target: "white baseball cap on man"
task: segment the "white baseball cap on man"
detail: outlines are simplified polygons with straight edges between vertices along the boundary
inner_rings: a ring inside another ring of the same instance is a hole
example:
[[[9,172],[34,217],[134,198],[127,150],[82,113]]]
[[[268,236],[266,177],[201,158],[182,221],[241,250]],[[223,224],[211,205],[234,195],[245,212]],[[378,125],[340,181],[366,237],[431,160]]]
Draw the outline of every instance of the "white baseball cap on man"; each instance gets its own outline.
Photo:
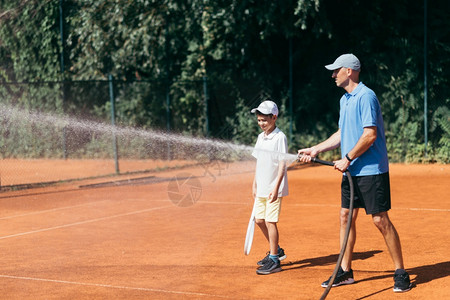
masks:
[[[356,71],[360,71],[361,67],[360,61],[359,60],[355,55],[351,54],[344,54],[340,56],[333,63],[325,66],[325,68],[329,70],[333,70],[333,71],[343,67],[352,69]]]
[[[257,111],[265,115],[269,115],[271,114],[277,116],[278,114],[278,108],[276,104],[272,101],[268,100],[264,101],[258,106],[258,107],[251,110],[251,113],[255,113]]]

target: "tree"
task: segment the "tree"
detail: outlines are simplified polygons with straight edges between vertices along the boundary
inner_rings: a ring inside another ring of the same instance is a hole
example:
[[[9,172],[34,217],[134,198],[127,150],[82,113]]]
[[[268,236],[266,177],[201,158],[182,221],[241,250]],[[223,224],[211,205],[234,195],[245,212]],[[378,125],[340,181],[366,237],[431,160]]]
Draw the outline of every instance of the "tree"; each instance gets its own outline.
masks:
[[[28,87],[26,92],[17,86],[3,85],[2,99],[18,99],[35,107],[50,103],[49,108],[62,107],[61,99],[65,99],[65,113],[81,111],[108,119],[107,80],[109,73],[114,77],[119,122],[126,125],[167,129],[167,113],[170,112],[171,129],[202,136],[205,120],[205,99],[203,84],[206,78],[208,93],[210,126],[214,137],[226,137],[229,132],[244,133],[231,126],[243,122],[225,122],[226,118],[246,121],[240,109],[254,106],[264,97],[270,97],[280,105],[287,104],[289,89],[289,46],[292,41],[294,80],[294,121],[297,129],[295,143],[300,146],[326,137],[337,129],[338,100],[343,92],[330,85],[330,73],[322,67],[344,52],[354,52],[363,63],[362,81],[376,91],[383,109],[392,160],[420,160],[424,151],[423,104],[423,5],[402,0],[394,2],[385,0],[363,1],[300,0],[275,2],[267,0],[219,1],[191,0],[82,1],[64,0],[64,46],[60,42],[58,2],[54,1],[23,0],[18,3],[8,0],[0,3],[0,53],[3,59],[0,66],[0,75],[3,81],[19,81],[36,80],[57,81],[46,90]],[[443,9],[445,0],[429,3],[428,51],[429,73],[429,142],[431,161],[442,145],[442,137],[448,137],[448,119],[443,108],[449,105],[449,22]],[[62,48],[66,66],[64,75],[60,73],[59,59]],[[65,89],[58,84],[61,79],[65,80]]]

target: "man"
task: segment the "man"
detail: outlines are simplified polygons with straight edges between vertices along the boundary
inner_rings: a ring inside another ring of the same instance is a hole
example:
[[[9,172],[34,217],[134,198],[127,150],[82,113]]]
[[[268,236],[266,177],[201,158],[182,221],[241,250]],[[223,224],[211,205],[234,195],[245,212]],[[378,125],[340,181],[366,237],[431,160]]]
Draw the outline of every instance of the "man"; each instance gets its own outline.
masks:
[[[298,150],[300,161],[309,162],[320,153],[341,147],[341,159],[334,162],[334,168],[341,172],[350,171],[354,185],[354,204],[353,219],[346,250],[338,273],[332,286],[354,283],[353,273],[351,266],[353,251],[356,239],[356,230],[355,226],[359,208],[364,208],[367,214],[372,216],[373,222],[383,235],[396,269],[394,276],[394,292],[405,292],[411,289],[410,277],[404,268],[400,239],[397,232],[388,215],[388,211],[391,207],[389,177],[389,168],[383,121],[379,102],[374,92],[358,80],[361,66],[357,57],[352,54],[344,54],[337,58],[334,63],[324,66],[329,70],[333,71],[332,76],[337,86],[342,88],[347,92],[340,98],[340,108],[339,129],[326,140],[312,147]],[[350,193],[348,178],[344,174],[341,186],[340,239],[342,245],[349,214]],[[327,287],[330,279],[322,283],[322,287]]]

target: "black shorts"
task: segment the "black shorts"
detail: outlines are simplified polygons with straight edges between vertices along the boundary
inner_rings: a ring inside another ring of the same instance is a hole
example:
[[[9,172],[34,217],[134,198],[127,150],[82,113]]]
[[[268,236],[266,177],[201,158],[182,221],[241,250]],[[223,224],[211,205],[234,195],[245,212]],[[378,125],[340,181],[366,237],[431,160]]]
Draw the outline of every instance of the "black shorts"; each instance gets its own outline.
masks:
[[[364,208],[367,214],[374,214],[387,211],[391,208],[390,186],[389,177],[389,172],[383,174],[366,176],[352,176],[352,178],[354,189],[354,208]],[[343,176],[341,187],[341,208],[349,208],[350,202],[350,193],[349,182],[347,176]]]

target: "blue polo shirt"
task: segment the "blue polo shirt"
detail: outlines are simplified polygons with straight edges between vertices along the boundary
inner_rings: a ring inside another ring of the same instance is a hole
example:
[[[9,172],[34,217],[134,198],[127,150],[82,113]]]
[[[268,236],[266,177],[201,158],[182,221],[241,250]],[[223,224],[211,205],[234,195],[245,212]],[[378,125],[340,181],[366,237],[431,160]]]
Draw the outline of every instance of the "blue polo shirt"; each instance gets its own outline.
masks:
[[[389,171],[388,159],[384,127],[380,104],[374,92],[361,82],[351,93],[347,93],[342,96],[340,100],[340,110],[339,127],[341,131],[341,154],[342,158],[354,147],[361,136],[365,127],[377,126],[377,137],[375,141],[368,150],[359,157],[353,160],[348,169],[352,176],[360,176],[375,175],[385,173]]]

